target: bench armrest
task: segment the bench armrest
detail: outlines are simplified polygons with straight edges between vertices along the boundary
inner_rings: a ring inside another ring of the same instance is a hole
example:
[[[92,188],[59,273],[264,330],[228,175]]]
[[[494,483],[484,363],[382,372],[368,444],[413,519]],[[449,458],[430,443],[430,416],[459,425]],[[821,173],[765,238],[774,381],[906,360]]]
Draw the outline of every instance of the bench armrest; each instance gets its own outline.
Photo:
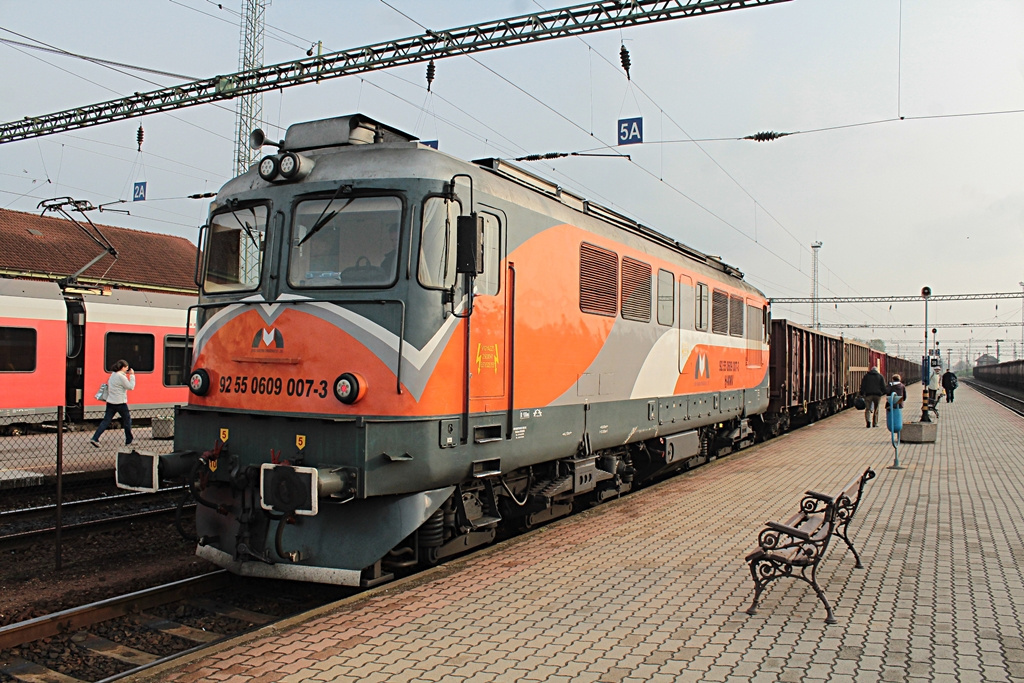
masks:
[[[806,495],[821,501],[827,504],[832,504],[834,501],[834,497],[829,495],[813,491],[806,491],[805,494]]]
[[[810,534],[794,527],[770,521],[765,523],[767,527],[775,531],[806,541],[810,540]]]

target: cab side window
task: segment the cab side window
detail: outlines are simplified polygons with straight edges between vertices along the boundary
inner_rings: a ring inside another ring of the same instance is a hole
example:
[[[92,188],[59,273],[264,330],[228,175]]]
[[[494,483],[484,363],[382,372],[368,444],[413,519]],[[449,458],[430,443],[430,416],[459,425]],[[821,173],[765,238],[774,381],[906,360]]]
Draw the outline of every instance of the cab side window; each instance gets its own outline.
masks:
[[[441,197],[429,197],[423,205],[420,235],[420,246],[418,268],[418,282],[425,287],[435,289],[447,289],[455,286],[456,276],[456,231],[457,217],[462,213],[461,204],[457,201],[451,201]]]

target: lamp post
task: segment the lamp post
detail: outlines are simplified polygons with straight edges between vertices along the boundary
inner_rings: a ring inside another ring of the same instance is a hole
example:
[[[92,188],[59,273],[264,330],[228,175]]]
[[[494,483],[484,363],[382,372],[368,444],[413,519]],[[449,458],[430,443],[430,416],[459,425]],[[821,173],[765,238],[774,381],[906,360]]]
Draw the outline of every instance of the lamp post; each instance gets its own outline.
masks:
[[[1021,316],[1022,320],[1021,339],[1021,354],[1024,358],[1024,298],[1022,298],[1022,312]],[[1024,280],[1018,283],[1024,291]]]
[[[925,315],[924,334],[924,354],[922,358],[922,373],[923,393],[921,422],[926,423],[931,422],[928,412],[929,395],[928,390],[928,383],[930,371],[930,366],[928,352],[928,298],[931,293],[931,288],[926,286],[922,288],[921,294],[924,300],[924,311]]]

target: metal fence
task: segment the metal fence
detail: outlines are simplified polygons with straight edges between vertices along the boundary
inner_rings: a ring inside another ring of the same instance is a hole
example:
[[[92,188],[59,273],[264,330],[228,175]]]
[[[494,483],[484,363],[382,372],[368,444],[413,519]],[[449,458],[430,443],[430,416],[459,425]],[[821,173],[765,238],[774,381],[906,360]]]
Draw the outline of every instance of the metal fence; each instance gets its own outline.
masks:
[[[27,424],[16,417],[0,417],[0,489],[43,485],[55,480],[60,465],[64,478],[71,474],[84,476],[67,478],[65,486],[77,479],[88,479],[90,474],[97,478],[107,475],[113,480],[116,455],[118,450],[125,448],[126,435],[119,418],[115,418],[110,427],[101,435],[98,447],[89,444],[100,421],[69,422],[63,419],[63,429],[58,429],[59,411],[56,407],[51,414],[33,416],[33,423]],[[131,408],[133,440],[131,447],[136,450],[163,453],[172,452],[174,424],[173,409],[139,409]]]

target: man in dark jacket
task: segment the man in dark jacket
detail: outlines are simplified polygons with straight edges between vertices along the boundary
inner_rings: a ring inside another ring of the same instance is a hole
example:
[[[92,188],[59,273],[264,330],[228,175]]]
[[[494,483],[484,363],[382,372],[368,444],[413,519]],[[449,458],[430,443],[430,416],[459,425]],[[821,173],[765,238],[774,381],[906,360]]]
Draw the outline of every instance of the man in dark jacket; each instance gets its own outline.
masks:
[[[953,403],[954,390],[958,387],[958,380],[955,374],[951,370],[947,369],[947,371],[942,375],[941,384],[946,393],[946,403]]]
[[[877,426],[879,408],[883,397],[887,392],[887,383],[877,367],[872,367],[862,380],[860,390],[865,400],[865,412],[866,426],[869,428]]]

